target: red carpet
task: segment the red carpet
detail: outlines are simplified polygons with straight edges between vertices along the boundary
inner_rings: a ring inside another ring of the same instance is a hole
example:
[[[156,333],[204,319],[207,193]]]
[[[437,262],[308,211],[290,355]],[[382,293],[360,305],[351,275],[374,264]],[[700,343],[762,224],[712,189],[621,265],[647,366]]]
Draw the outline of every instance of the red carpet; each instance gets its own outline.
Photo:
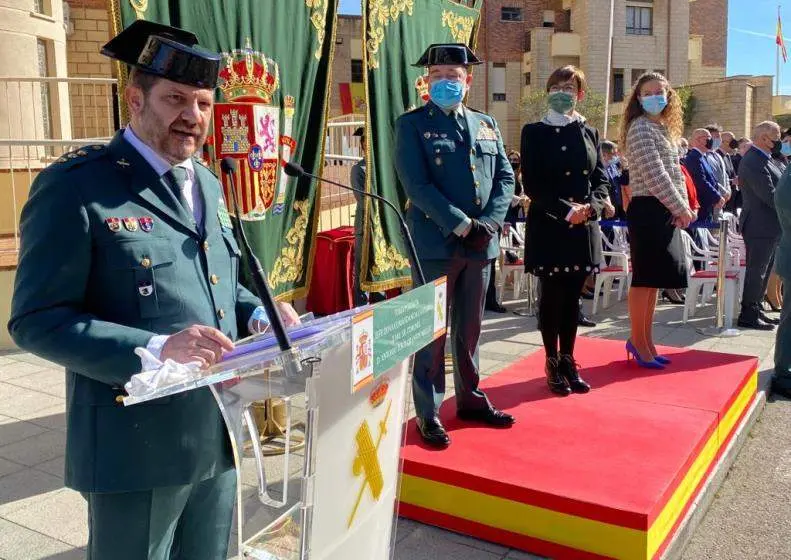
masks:
[[[405,449],[400,515],[552,558],[623,558],[648,559],[658,557],[671,538],[683,515],[755,397],[757,382],[757,358],[673,348],[659,349],[674,361],[665,371],[645,370],[625,361],[624,342],[579,338],[576,353],[584,377],[593,387],[592,393],[561,398],[549,393],[543,375],[544,351],[538,352],[487,379],[482,385],[494,405],[516,416],[517,424],[512,429],[500,430],[460,423],[454,416],[455,402],[446,402],[441,413],[453,444],[444,452],[425,449],[411,424]]]

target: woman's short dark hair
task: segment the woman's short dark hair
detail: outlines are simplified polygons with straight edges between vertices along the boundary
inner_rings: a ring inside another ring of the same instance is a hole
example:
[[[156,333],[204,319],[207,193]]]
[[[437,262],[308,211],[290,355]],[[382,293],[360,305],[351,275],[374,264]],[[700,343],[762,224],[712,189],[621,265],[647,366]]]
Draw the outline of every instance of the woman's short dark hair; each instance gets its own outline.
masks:
[[[546,87],[548,93],[552,86],[553,86],[567,82],[573,79],[577,86],[578,91],[582,92],[586,90],[586,81],[584,72],[580,69],[572,65],[568,65],[555,69],[548,79]]]

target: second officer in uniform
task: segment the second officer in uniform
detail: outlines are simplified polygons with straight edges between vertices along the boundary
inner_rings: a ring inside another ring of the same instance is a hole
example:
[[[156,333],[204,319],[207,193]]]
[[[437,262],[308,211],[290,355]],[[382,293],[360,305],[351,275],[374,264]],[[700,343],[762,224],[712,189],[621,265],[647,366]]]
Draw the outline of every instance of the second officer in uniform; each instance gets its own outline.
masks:
[[[403,115],[396,121],[396,170],[411,203],[405,217],[414,239],[418,256],[428,282],[446,275],[450,310],[457,416],[462,420],[477,421],[496,426],[508,426],[514,422],[513,417],[496,409],[479,388],[479,341],[490,262],[499,255],[499,233],[514,193],[514,174],[507,158],[497,124],[492,117],[465,107],[462,102],[472,80],[469,66],[481,63],[464,44],[432,44],[415,65],[428,68],[431,100],[423,106]],[[426,444],[440,447],[448,445],[450,440],[438,416],[445,390],[444,336],[416,354],[414,367],[413,390],[418,429]]]

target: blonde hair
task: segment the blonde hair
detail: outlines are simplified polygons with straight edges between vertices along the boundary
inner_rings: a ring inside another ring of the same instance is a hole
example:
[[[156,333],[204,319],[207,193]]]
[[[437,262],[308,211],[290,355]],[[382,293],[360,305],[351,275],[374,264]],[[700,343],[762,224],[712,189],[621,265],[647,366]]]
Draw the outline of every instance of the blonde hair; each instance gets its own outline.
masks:
[[[652,81],[656,81],[662,84],[667,90],[667,105],[660,115],[662,123],[666,126],[672,142],[676,142],[682,137],[684,128],[683,119],[683,111],[679,95],[672,88],[666,77],[656,72],[647,72],[640,77],[631,92],[622,117],[620,135],[620,143],[625,146],[627,133],[633,121],[646,113],[640,102],[640,91],[643,85]]]

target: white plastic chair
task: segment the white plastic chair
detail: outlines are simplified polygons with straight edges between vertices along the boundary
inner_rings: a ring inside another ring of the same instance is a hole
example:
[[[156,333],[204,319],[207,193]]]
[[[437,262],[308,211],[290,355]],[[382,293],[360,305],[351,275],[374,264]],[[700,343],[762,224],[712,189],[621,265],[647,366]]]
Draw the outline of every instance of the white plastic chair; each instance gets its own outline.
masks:
[[[729,257],[726,266],[726,270],[738,273],[739,277],[738,296],[740,301],[742,295],[746,274],[746,262],[745,258],[746,252],[741,235],[728,233],[726,249]],[[713,235],[708,228],[698,228],[698,236],[701,241],[701,248],[697,247],[693,240],[692,244],[693,256],[696,252],[699,256],[706,256],[710,259],[704,262],[704,270],[715,271],[719,268],[719,237]],[[707,286],[703,293],[703,301],[706,302],[710,300],[713,294],[714,287]]]
[[[499,261],[500,275],[498,285],[500,297],[503,298],[505,283],[506,279],[509,275],[513,275],[513,300],[518,299],[522,289],[522,285],[524,277],[524,237],[514,228],[510,224],[506,223],[503,228],[500,240],[500,252]],[[508,263],[506,256],[506,252],[516,253],[519,259],[514,263]]]
[[[617,297],[618,301],[622,300],[625,293],[625,289],[631,278],[631,274],[628,254],[620,251],[605,251],[602,252],[604,257],[610,257],[610,261],[609,265],[600,267],[598,274],[596,274],[592,307],[592,314],[596,314],[599,300],[599,294],[603,291],[602,309],[606,309],[609,305],[610,301],[610,295],[613,290],[614,280],[618,279]]]
[[[694,317],[698,303],[698,298],[706,287],[713,290],[717,282],[717,271],[704,269],[699,271],[694,270],[694,261],[706,263],[711,261],[711,255],[703,255],[697,256],[693,254],[694,243],[690,235],[683,230],[681,234],[688,274],[688,286],[686,292],[683,316],[683,323],[687,322],[690,317]],[[725,297],[725,326],[730,327],[733,323],[733,318],[736,312],[737,297],[739,286],[739,274],[735,271],[726,269],[725,294],[717,294],[717,297]]]

